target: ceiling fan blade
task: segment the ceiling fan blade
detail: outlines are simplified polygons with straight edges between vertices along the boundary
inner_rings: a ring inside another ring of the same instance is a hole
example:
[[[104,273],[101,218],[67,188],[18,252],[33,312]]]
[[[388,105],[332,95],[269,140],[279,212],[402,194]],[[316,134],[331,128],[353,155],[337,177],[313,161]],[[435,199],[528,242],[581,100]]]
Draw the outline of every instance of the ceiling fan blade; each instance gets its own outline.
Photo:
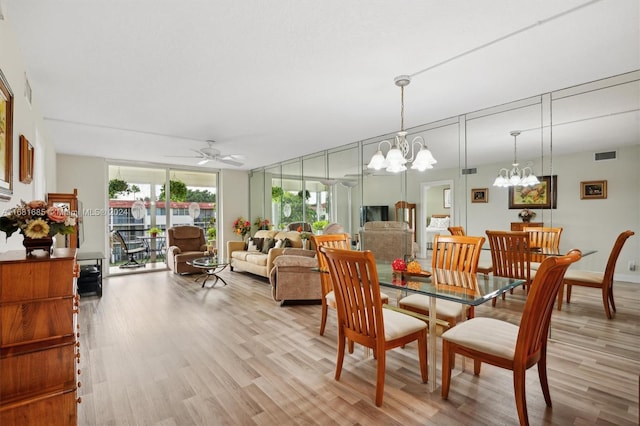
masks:
[[[205,158],[203,159],[196,164],[201,165],[203,165],[212,160],[208,158]]]
[[[216,160],[223,163],[235,166],[242,166],[243,164],[244,163],[240,162],[230,159],[222,157],[218,157]]]

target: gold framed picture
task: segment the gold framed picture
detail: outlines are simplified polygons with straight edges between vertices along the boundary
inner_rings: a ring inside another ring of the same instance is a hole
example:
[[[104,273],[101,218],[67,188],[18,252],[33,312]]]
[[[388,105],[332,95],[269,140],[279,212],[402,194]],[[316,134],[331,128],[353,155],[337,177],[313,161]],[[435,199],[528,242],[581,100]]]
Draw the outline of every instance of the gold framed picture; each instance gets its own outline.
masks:
[[[580,184],[580,199],[607,199],[607,180],[599,180],[597,181],[582,181]]]
[[[0,200],[9,200],[13,192],[12,187],[13,180],[12,175],[12,166],[13,162],[12,151],[13,143],[12,139],[13,129],[13,94],[5,77],[0,69]]]
[[[31,183],[33,178],[34,164],[34,148],[26,138],[24,135],[20,135],[19,139],[20,147],[20,159],[19,178],[20,182],[25,183]]]
[[[471,202],[474,203],[488,203],[488,188],[475,188],[471,189]]]

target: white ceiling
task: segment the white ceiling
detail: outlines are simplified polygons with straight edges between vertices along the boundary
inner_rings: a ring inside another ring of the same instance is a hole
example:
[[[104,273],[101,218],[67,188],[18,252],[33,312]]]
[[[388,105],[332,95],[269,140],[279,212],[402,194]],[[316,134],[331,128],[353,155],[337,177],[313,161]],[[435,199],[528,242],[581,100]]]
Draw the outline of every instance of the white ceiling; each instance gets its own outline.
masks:
[[[595,80],[640,69],[639,0],[486,0],[412,1],[352,0],[290,0],[286,1],[186,0],[181,2],[162,0],[1,0],[5,17],[12,27],[23,56],[34,99],[46,121],[45,133],[60,153],[195,166],[199,159],[171,157],[191,154],[212,139],[223,154],[239,154],[247,158],[241,169],[250,169],[399,130],[400,91],[392,81],[400,73],[414,76],[405,91],[405,126],[410,127]],[[634,112],[621,115],[631,132],[619,144],[638,143],[638,112],[640,97],[637,84],[618,90]],[[521,125],[515,121],[489,131],[494,140],[482,140],[483,152],[489,152],[489,144],[512,144],[509,131]],[[605,137],[615,130],[601,128],[609,123],[620,131],[621,124],[614,119],[598,122]],[[430,146],[438,160],[449,157]],[[211,161],[208,167],[228,167]]]

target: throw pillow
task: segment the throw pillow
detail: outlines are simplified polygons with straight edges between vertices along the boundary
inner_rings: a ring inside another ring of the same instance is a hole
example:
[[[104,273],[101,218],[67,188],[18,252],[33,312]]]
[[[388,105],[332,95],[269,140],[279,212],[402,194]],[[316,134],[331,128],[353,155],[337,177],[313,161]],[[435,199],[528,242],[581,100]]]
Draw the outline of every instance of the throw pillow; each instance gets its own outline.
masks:
[[[263,243],[262,249],[262,253],[267,254],[268,254],[269,250],[275,246],[275,240],[272,238],[264,238]]]
[[[283,240],[279,239],[277,239],[274,248],[281,248],[283,243]]]
[[[259,238],[253,237],[249,239],[254,243],[257,248],[257,251],[262,251],[263,244],[264,240],[263,238]]]
[[[288,238],[285,238],[283,241],[282,247],[293,247],[292,241]]]
[[[256,244],[254,242],[250,240],[247,245],[247,251],[250,252],[257,252],[259,251]]]

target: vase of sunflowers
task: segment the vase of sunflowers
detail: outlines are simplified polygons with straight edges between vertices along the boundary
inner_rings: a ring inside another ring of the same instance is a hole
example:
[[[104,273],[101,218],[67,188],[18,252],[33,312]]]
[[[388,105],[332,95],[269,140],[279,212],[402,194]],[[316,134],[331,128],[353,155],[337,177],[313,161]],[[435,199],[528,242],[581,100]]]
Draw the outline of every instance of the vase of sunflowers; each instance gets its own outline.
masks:
[[[76,218],[76,212],[70,212],[57,206],[52,206],[41,200],[36,200],[28,202],[22,201],[19,205],[12,209],[4,216],[0,217],[0,230],[5,232],[7,239],[15,232],[19,232],[23,234],[23,244],[26,250],[27,255],[30,255],[33,250],[40,249],[50,252],[53,242],[53,236],[58,234],[67,235],[75,232]]]

